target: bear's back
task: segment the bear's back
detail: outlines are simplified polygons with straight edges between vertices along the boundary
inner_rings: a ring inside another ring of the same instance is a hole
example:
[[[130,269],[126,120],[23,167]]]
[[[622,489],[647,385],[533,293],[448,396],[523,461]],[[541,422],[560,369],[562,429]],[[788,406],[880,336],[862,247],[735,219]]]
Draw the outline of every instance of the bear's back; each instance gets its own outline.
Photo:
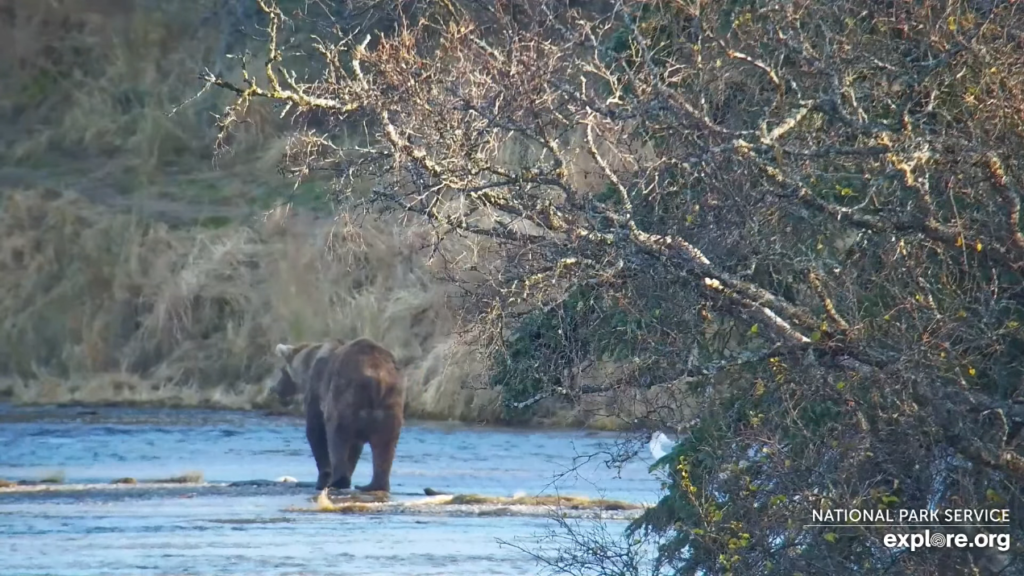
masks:
[[[320,387],[322,393],[329,397],[330,404],[337,406],[349,405],[357,409],[387,410],[404,404],[404,391],[403,382],[394,355],[387,349],[368,338],[360,338],[331,351],[328,365],[324,366],[321,382],[313,385]]]

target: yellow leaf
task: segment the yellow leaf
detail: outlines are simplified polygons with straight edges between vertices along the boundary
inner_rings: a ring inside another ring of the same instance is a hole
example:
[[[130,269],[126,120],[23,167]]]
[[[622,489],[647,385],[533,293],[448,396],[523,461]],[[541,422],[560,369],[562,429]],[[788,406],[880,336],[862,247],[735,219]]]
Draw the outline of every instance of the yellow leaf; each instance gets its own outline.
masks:
[[[947,25],[949,29],[949,30],[954,31],[957,29],[957,25],[956,18],[954,17],[949,17],[947,20]]]
[[[975,368],[971,367],[968,367],[968,372],[971,377],[975,376],[976,372]]]
[[[956,241],[956,246],[959,247],[963,246],[963,239],[962,237],[958,237]]]
[[[750,329],[750,333],[753,334],[757,334],[759,329],[759,328],[758,324],[754,324]]]
[[[824,539],[831,543],[835,543],[837,539],[837,534],[832,532],[830,532],[823,535]]]
[[[981,252],[983,248],[983,246],[981,242],[979,240],[976,244],[976,250],[977,252]]]

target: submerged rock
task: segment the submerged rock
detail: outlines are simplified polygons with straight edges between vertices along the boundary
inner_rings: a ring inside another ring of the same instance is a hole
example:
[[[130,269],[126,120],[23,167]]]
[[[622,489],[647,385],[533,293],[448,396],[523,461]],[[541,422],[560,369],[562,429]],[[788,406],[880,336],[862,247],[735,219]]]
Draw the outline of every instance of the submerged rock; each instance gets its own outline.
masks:
[[[203,482],[203,474],[200,472],[189,472],[182,475],[153,481],[153,483],[168,484],[199,484]]]
[[[291,477],[286,476],[276,480],[257,479],[242,481],[237,481],[226,484],[230,487],[258,487],[279,486],[282,484],[286,484],[292,487],[299,488],[311,488],[315,487],[315,482],[301,482]]]

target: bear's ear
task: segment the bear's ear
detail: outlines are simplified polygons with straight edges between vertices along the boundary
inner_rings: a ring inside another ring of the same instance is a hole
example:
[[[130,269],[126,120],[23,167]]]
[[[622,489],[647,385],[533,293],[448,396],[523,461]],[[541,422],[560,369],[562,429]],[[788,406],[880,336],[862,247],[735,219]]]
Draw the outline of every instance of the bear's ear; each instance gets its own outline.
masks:
[[[275,353],[279,356],[284,359],[289,363],[294,356],[295,352],[295,346],[280,343],[275,346]]]

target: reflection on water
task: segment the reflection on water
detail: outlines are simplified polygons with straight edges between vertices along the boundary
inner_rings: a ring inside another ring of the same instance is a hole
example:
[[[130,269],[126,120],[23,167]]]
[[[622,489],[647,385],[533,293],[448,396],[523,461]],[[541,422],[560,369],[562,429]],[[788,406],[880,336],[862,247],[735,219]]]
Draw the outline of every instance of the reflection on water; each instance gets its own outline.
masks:
[[[536,563],[520,551],[497,543],[525,538],[524,546],[552,526],[545,518],[308,514],[287,511],[308,506],[315,492],[307,487],[283,484],[270,486],[137,488],[0,494],[0,573],[15,574],[536,574]],[[0,479],[35,480],[62,471],[65,483],[108,483],[117,478],[160,479],[198,470],[210,484],[291,476],[302,482],[315,481],[315,469],[305,438],[301,419],[212,411],[113,409],[27,408],[0,406]],[[494,495],[562,493],[652,503],[659,495],[659,482],[647,473],[645,462],[635,462],[618,471],[607,468],[600,457],[588,461],[577,458],[606,449],[615,435],[494,429],[409,422],[403,432],[393,470],[392,488],[397,498],[408,498],[428,487],[449,492]],[[371,470],[370,450],[365,450],[353,482],[367,483]],[[553,481],[575,463],[586,462],[574,473]]]

